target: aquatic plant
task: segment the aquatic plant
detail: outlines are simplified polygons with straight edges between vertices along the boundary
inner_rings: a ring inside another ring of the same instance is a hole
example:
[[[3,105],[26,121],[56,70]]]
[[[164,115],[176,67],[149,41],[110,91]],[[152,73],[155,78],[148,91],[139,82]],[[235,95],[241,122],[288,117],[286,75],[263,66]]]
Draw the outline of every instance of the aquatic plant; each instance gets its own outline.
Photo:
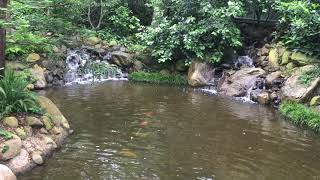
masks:
[[[306,106],[302,104],[295,102],[287,101],[282,103],[279,110],[280,110],[281,114],[283,114],[289,120],[295,124],[299,125],[300,126],[306,126],[316,131],[320,131],[320,112],[319,112],[312,108]]]
[[[36,99],[36,95],[25,88],[28,84],[24,77],[15,74],[13,71],[7,70],[4,77],[0,81],[0,118],[8,114],[15,113],[24,113],[28,112],[33,113],[40,113],[41,109]]]
[[[133,81],[140,82],[152,83],[159,84],[169,84],[182,85],[186,85],[187,83],[187,81],[185,77],[181,75],[166,75],[159,73],[138,72],[137,72],[136,72],[129,74],[129,79]]]

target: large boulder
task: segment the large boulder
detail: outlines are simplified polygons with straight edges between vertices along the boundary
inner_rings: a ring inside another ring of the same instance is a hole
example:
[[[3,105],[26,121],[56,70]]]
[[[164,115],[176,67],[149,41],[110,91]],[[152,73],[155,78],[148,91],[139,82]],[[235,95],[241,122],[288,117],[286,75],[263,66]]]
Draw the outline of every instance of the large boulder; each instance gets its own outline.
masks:
[[[69,129],[70,127],[68,121],[66,119],[54,103],[49,99],[43,96],[39,96],[38,99],[38,101],[41,107],[46,110],[47,113],[50,114],[50,117],[52,121],[55,126],[62,126],[64,128]]]
[[[36,89],[43,89],[47,87],[47,84],[45,76],[45,69],[42,68],[36,64],[31,70],[30,68],[32,76],[35,80],[34,87]]]
[[[281,89],[282,94],[282,98],[289,100],[300,101],[298,102],[303,102],[311,98],[311,97],[320,87],[319,88],[320,81],[320,77],[317,78],[312,81],[309,85],[303,84],[300,80],[301,75],[305,72],[315,67],[311,65],[308,65],[297,69],[287,80],[284,85]]]
[[[307,56],[307,55],[300,52],[293,52],[291,55],[291,60],[295,62],[296,64],[301,65],[305,65],[309,64],[312,60],[313,59]]]
[[[256,82],[259,77],[260,76],[265,74],[265,70],[258,68],[243,68],[228,77],[225,77],[223,82],[220,88],[221,94],[228,96],[239,97],[245,96],[248,90],[253,87],[256,83]]]
[[[123,68],[129,67],[133,65],[133,55],[122,51],[114,51],[116,52],[112,52],[111,55],[112,55],[111,62],[121,67],[125,67]]]
[[[16,177],[11,170],[11,168],[10,170],[7,166],[0,164],[0,180],[16,180]]]
[[[212,80],[214,77],[214,69],[212,65],[206,62],[195,60],[197,61],[193,61],[188,71],[188,84],[191,86],[195,87],[199,87],[207,85],[209,85]]]

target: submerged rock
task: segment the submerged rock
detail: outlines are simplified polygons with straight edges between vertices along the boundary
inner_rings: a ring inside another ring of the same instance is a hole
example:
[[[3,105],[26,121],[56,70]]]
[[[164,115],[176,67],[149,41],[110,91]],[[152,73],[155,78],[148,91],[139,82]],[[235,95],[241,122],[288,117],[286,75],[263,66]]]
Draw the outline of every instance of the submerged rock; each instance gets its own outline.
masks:
[[[222,85],[221,86],[220,91],[223,95],[237,97],[245,96],[246,95],[248,90],[254,86],[255,86],[257,78],[260,76],[266,73],[265,72],[264,70],[259,68],[244,68],[237,71],[229,77],[226,77]]]
[[[11,168],[10,170],[7,166],[0,164],[0,180],[16,180],[16,177],[11,170]]]
[[[193,61],[190,67],[189,66],[188,77],[188,84],[194,87],[199,87],[209,85],[212,80],[213,80],[214,76],[214,69],[212,65],[206,62],[200,61]]]
[[[302,102],[307,100],[310,99],[314,92],[316,92],[320,87],[319,88],[320,81],[320,77],[317,78],[312,81],[309,85],[303,84],[300,80],[301,75],[305,72],[315,67],[311,65],[310,65],[299,68],[295,71],[292,76],[288,78],[284,85],[281,89],[281,91],[283,99],[292,100]]]

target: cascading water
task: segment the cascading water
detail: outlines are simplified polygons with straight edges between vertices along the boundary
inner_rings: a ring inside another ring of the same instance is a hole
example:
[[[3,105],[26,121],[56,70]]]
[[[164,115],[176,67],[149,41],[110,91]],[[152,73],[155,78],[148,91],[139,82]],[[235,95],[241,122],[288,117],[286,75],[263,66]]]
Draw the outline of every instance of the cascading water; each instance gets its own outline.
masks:
[[[90,54],[85,51],[87,50],[73,50],[68,53],[67,59],[66,57],[67,71],[65,78],[66,84],[84,84],[89,83],[94,81],[99,82],[109,80],[127,80],[127,74],[122,72],[116,65],[110,64],[107,61],[98,59],[91,58]]]

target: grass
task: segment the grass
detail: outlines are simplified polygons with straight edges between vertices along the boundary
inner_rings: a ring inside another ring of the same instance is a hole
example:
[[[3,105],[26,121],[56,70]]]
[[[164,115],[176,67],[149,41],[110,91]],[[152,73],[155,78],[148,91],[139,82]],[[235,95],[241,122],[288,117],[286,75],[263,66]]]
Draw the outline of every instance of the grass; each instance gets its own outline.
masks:
[[[0,119],[5,116],[14,113],[40,113],[41,109],[36,99],[36,95],[25,88],[28,84],[24,77],[18,75],[13,72],[14,71],[7,70],[4,77],[0,80]]]
[[[314,67],[316,68],[312,68],[311,70],[304,72],[303,73],[300,77],[299,79],[302,84],[306,85],[310,85],[312,81],[318,77],[320,77],[320,67]]]
[[[184,76],[180,75],[164,75],[160,73],[156,73],[138,72],[134,72],[129,75],[129,79],[133,81],[140,82],[152,83],[157,84],[164,84],[181,85],[187,85],[187,80]]]
[[[279,110],[280,110],[281,114],[282,114],[295,124],[300,125],[298,126],[308,127],[318,132],[320,131],[320,112],[316,111],[316,110],[299,103],[287,101],[282,103]]]

